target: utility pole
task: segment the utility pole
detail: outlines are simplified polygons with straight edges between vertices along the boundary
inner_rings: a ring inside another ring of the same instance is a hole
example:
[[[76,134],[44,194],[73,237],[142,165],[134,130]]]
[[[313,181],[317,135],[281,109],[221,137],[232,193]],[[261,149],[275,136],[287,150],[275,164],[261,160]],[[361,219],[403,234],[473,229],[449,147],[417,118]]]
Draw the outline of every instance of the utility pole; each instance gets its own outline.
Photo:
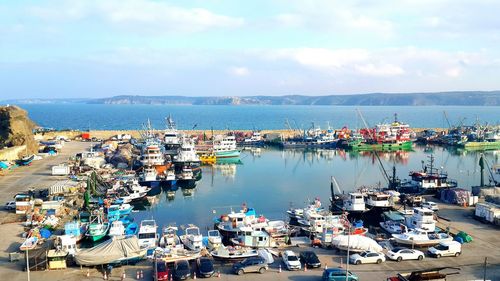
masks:
[[[485,257],[484,264],[483,279],[483,281],[486,281],[486,273],[487,261],[487,257]]]
[[[27,278],[28,276],[27,280],[30,281],[30,272],[29,259],[29,255],[28,248],[26,248],[26,262]]]

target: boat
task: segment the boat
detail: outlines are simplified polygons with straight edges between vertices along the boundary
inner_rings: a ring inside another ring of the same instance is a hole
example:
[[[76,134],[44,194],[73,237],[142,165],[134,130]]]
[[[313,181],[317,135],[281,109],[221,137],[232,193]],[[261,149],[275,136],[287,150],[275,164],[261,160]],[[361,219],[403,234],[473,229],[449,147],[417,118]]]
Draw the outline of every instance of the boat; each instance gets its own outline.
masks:
[[[139,243],[140,248],[153,249],[156,247],[158,238],[156,221],[154,220],[142,220],[140,224],[138,235]]]
[[[123,236],[125,233],[125,227],[122,221],[118,220],[112,222],[109,231],[108,236],[112,237],[117,236]]]
[[[286,211],[291,220],[299,220],[304,218],[304,212],[307,210],[312,209],[318,212],[324,211],[324,209],[321,202],[319,198],[315,198],[315,200],[311,202],[304,208],[290,208],[290,209]]]
[[[381,252],[383,248],[374,240],[368,237],[360,235],[338,235],[332,239],[331,245],[341,250],[353,252],[373,251],[377,252]]]
[[[342,205],[341,209],[350,213],[360,213],[367,211],[367,210],[364,198],[364,194],[357,192],[349,192],[347,196],[342,199]]]
[[[302,135],[298,136],[282,141],[281,144],[283,148],[335,148],[337,144],[338,140],[335,135],[335,132],[328,123],[328,128],[324,133],[320,127],[315,126],[314,121],[311,127],[306,131],[305,129]]]
[[[234,135],[229,135],[225,136],[221,137],[223,138],[218,138],[216,137],[213,143],[213,152],[215,155],[217,159],[228,158],[238,158],[240,155],[240,150],[237,149],[236,140]]]
[[[241,142],[239,143],[243,146],[259,146],[264,144],[264,142],[260,132],[256,131],[252,131],[252,133],[250,137],[244,138],[245,139]]]
[[[436,227],[436,221],[434,218],[434,211],[426,208],[417,207],[413,209],[413,215],[406,217],[405,222],[406,226],[413,229],[420,229],[425,230],[429,232],[434,232]]]
[[[90,223],[89,223],[86,234],[85,234],[87,238],[91,239],[94,242],[98,241],[105,237],[106,236],[108,232],[110,227],[110,223],[108,222],[103,222],[102,216],[99,214],[91,216]]]
[[[75,253],[74,259],[78,265],[85,266],[108,265],[114,265],[133,264],[145,258],[147,251],[139,246],[139,241],[137,237],[133,236],[126,237],[117,237],[114,239],[109,239],[92,248],[86,249],[81,249]]]
[[[386,210],[390,209],[394,206],[391,200],[391,195],[387,193],[383,192],[374,192],[370,191],[365,193],[365,197],[366,205],[370,208],[374,208]]]
[[[215,164],[217,159],[218,158],[214,155],[216,154],[203,154],[199,156],[201,163],[206,164]]]
[[[138,233],[139,227],[137,224],[138,223],[130,222],[126,227],[125,231],[125,235],[136,235]]]
[[[500,126],[495,127],[485,126],[476,125],[474,130],[472,134],[467,135],[465,139],[457,143],[458,145],[466,150],[495,150],[500,149]]]
[[[352,150],[365,151],[396,150],[411,150],[413,145],[414,132],[410,128],[408,124],[399,121],[396,113],[393,123],[388,123],[378,124],[375,128],[369,129],[362,115],[359,113],[366,126],[366,128],[359,130],[359,135],[362,137],[354,137],[347,141],[347,148]]]
[[[215,249],[222,245],[222,237],[219,232],[218,230],[210,230],[208,231],[207,242],[207,247],[210,251],[211,250]]]
[[[258,227],[263,227],[267,225],[268,220],[262,216],[257,217],[255,209],[251,208],[248,208],[244,205],[242,209],[238,212],[231,211],[230,213],[221,215],[220,218],[215,218],[215,224],[217,229],[223,237],[228,239],[237,237],[240,231],[240,228],[250,226],[255,228]]]
[[[235,246],[227,246],[221,245],[220,247],[210,252],[211,256],[215,258],[216,259],[232,261],[242,260],[250,257],[254,257],[258,256],[258,252],[257,250],[245,247]]]
[[[231,238],[230,240],[234,245],[238,246],[254,248],[266,248],[277,247],[278,245],[277,241],[266,231],[260,230],[255,230],[250,227],[242,227],[240,230],[240,235],[236,238]]]
[[[197,258],[201,256],[200,251],[193,251],[185,248],[185,247],[182,243],[180,238],[177,234],[178,228],[172,225],[170,225],[163,228],[162,235],[159,242],[159,247],[155,249],[155,257],[161,259],[166,262],[174,262],[178,260],[192,260]]]
[[[422,167],[422,170],[418,171],[411,171],[409,175],[412,179],[403,181],[398,188],[401,191],[407,193],[412,193],[425,192],[436,191],[441,189],[452,188],[456,188],[458,183],[454,180],[448,179],[448,175],[445,171],[435,168],[434,163],[434,157],[432,154],[427,158],[429,159],[428,164]]]
[[[203,247],[203,241],[202,243],[203,238],[198,227],[193,225],[189,225],[185,230],[185,234],[180,236],[181,241],[188,250],[195,251],[201,251]]]
[[[401,233],[406,232],[408,228],[405,225],[405,217],[398,212],[390,211],[389,211],[382,213],[383,221],[379,223],[382,229],[391,234],[397,234]]]
[[[31,165],[31,164],[35,157],[34,153],[33,155],[28,155],[23,157],[19,160],[19,164],[23,166],[26,166]]]
[[[170,114],[166,119],[166,123],[167,127],[164,132],[163,138],[163,142],[165,150],[165,154],[170,155],[176,155],[181,146],[180,141],[180,136],[179,132],[176,127],[176,125],[171,116]]]
[[[171,249],[172,248],[184,248],[184,247],[178,235],[177,234],[178,228],[174,226],[167,226],[163,228],[162,235],[160,238],[159,243],[159,247],[163,248],[167,248]]]
[[[87,224],[83,223],[79,221],[70,221],[72,222],[67,222],[64,227],[65,232],[64,234],[70,237],[72,237],[78,242],[84,238],[87,227]]]
[[[452,241],[453,237],[446,233],[432,233],[426,230],[416,228],[408,232],[399,234],[392,234],[392,236],[397,243],[402,244],[422,247],[427,246],[433,246],[446,241]]]
[[[134,180],[126,183],[125,188],[125,195],[120,197],[123,203],[128,203],[143,200],[147,195],[151,188],[140,185],[136,180]]]

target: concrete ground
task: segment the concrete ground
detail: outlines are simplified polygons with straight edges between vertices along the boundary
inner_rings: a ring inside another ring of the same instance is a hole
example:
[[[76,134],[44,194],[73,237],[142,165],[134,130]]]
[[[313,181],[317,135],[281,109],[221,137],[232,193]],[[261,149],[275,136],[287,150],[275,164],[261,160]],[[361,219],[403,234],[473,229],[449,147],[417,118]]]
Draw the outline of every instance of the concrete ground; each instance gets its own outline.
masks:
[[[462,255],[458,257],[449,257],[438,259],[427,257],[422,261],[404,261],[400,263],[388,261],[379,265],[349,265],[349,270],[357,274],[360,280],[386,280],[386,278],[399,272],[407,272],[415,270],[439,267],[461,267],[460,274],[448,276],[447,280],[483,280],[484,260],[487,256],[486,280],[500,280],[500,232],[498,228],[477,221],[472,218],[474,208],[464,208],[452,205],[440,204],[440,218],[439,223],[442,228],[448,226],[453,230],[462,230],[470,234],[474,240],[471,244],[464,245]],[[0,204],[12,199],[17,192],[26,190],[30,187],[47,187],[61,178],[49,176],[51,167],[65,161],[72,155],[89,147],[89,143],[69,142],[59,155],[34,162],[30,167],[21,167],[0,176]],[[341,260],[345,263],[345,252],[323,249],[313,249],[319,256],[323,264],[322,269],[289,272],[283,269],[280,274],[279,265],[283,265],[278,258],[266,274],[249,274],[238,276],[232,274],[230,265],[217,264],[217,268],[221,273],[220,278],[212,278],[224,280],[290,280],[295,281],[320,280],[324,266],[333,267],[341,267]],[[21,280],[27,280],[27,273],[22,270],[24,261],[9,262],[9,253],[17,250],[22,241],[21,234],[24,228],[17,222],[7,223],[14,220],[15,216],[2,210],[0,214],[0,222],[4,222],[0,227],[0,280],[16,281]],[[31,280],[103,280],[103,276],[97,269],[76,267],[57,271],[30,272]],[[134,266],[126,266],[113,269],[109,280],[121,280],[124,272],[127,280],[135,280],[137,271],[142,270],[144,275],[143,280],[152,280],[152,265],[148,260]],[[291,249],[297,253],[310,248],[300,246]]]

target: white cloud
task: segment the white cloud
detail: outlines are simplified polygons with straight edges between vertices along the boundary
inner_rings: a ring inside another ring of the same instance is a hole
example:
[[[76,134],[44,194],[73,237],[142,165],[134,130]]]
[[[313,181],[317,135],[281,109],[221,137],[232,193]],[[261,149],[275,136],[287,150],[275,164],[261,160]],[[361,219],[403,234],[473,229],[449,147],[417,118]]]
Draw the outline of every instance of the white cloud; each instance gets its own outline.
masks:
[[[246,76],[250,74],[250,72],[248,68],[244,67],[232,67],[229,69],[229,73],[235,76]]]
[[[355,67],[360,73],[373,76],[395,76],[404,74],[405,71],[400,67],[392,64],[384,64],[376,65],[372,63],[367,63],[369,64],[362,65],[358,65]]]
[[[449,77],[455,78],[460,76],[462,72],[462,69],[459,67],[452,67],[454,68],[450,68],[445,71],[445,74]]]
[[[97,19],[114,25],[118,27],[123,27],[142,32],[165,32],[170,31],[193,32],[198,32],[213,28],[229,28],[238,27],[244,24],[244,19],[217,14],[202,8],[185,8],[172,5],[164,2],[133,0],[114,0],[104,1],[90,0],[86,1],[80,0],[75,1],[63,2],[54,5],[36,6],[30,8],[29,10],[32,15],[46,21],[76,21],[84,19]]]

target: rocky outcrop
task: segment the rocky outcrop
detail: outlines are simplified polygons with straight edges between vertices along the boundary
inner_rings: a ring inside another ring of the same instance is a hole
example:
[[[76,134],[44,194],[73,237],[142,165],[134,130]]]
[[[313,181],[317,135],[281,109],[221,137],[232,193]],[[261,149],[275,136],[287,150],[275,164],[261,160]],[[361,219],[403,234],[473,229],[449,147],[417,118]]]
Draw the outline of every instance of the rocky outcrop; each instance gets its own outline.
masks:
[[[122,168],[126,167],[130,167],[132,163],[133,150],[133,146],[132,145],[127,143],[118,147],[118,148],[112,155],[108,160],[108,162],[112,164],[113,166]]]
[[[31,120],[30,120],[26,111],[17,106],[4,106],[0,108],[0,149],[10,147],[16,147],[26,145],[26,150],[21,153],[27,155],[37,153],[38,149],[38,143],[34,140],[33,130],[37,125]]]

